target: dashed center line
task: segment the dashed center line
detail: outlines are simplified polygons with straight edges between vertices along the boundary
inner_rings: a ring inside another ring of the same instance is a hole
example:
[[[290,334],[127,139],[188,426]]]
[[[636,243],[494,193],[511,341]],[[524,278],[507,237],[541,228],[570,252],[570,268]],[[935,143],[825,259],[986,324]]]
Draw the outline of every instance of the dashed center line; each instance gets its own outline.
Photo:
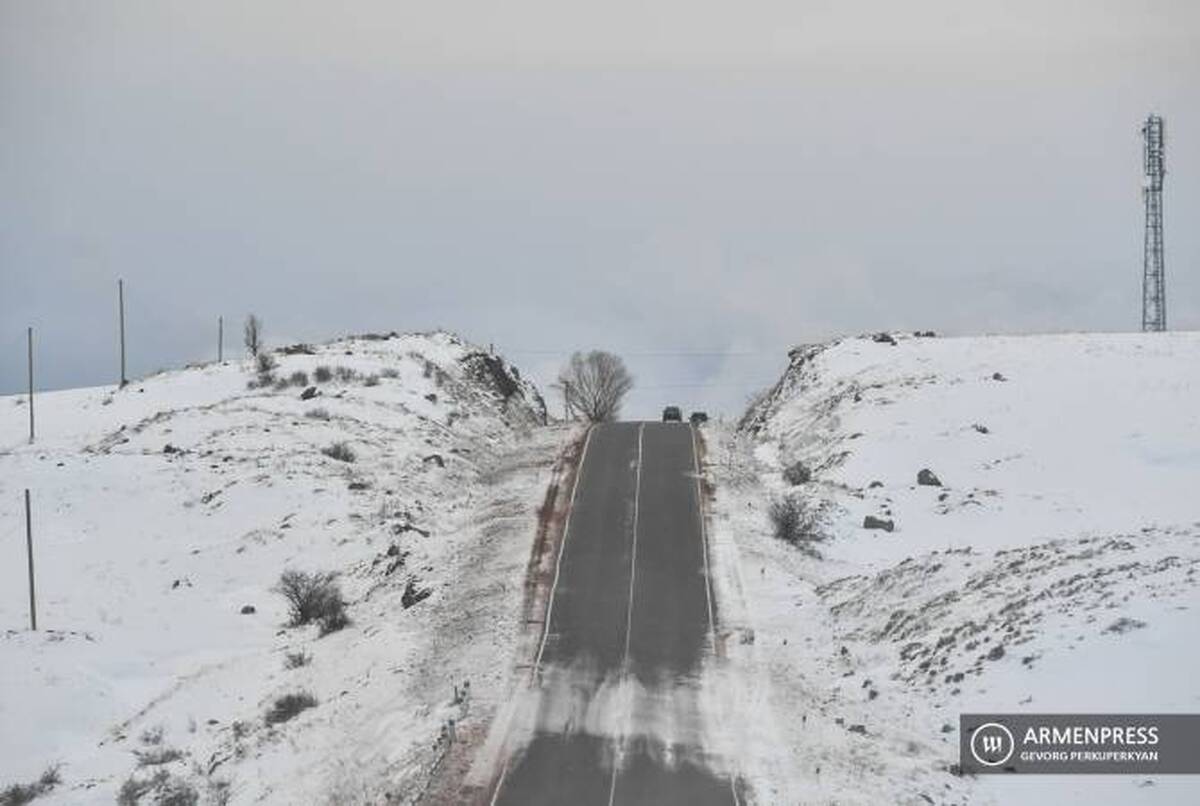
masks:
[[[638,540],[638,526],[641,478],[643,458],[643,447],[644,423],[638,429],[638,447],[633,508],[633,530],[630,569],[630,579],[627,604],[626,630],[621,673],[622,680],[627,676],[630,658],[630,649]],[[625,738],[622,734],[619,740],[618,752],[614,761],[612,775],[610,781],[609,806],[613,806],[617,779],[619,772]]]

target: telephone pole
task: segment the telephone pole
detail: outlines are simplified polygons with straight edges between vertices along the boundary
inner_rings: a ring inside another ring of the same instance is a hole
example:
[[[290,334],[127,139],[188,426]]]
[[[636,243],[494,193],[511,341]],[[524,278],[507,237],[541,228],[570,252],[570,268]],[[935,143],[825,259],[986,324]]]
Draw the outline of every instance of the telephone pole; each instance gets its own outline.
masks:
[[[31,630],[36,631],[37,627],[33,548],[32,536],[30,490],[26,487],[24,494],[27,534],[27,553]]]
[[[127,386],[125,339],[125,318],[123,284],[123,279],[118,279],[119,308],[120,355],[120,388]]]
[[[31,445],[35,440],[34,420],[33,372],[33,342],[32,327],[27,327],[28,355],[28,396],[29,418],[29,441]]]
[[[218,363],[223,365],[223,316],[218,316]]]
[[[1152,113],[1146,120],[1141,129],[1144,140],[1144,177],[1143,191],[1145,214],[1142,330],[1146,332],[1166,331],[1166,310],[1163,244],[1163,211],[1162,192],[1165,173],[1165,138],[1163,118]]]

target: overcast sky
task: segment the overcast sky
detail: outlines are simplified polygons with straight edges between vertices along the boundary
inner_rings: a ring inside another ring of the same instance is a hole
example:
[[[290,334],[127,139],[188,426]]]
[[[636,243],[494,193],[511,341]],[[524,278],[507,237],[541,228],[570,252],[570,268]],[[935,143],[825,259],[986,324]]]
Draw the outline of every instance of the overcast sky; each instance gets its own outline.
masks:
[[[665,402],[735,413],[751,392],[776,378],[788,346],[866,330],[930,328],[949,333],[1138,329],[1140,323],[1142,219],[1140,121],[1154,109],[1167,120],[1166,248],[1169,325],[1200,329],[1200,4],[1192,0],[737,0],[428,2],[0,1],[0,394],[24,387],[24,327],[35,326],[42,387],[108,383],[117,376],[116,278],[126,278],[130,366],[134,374],[214,357],[217,315],[236,325],[250,309],[265,319],[268,341],[322,340],[350,331],[445,327],[497,348],[545,382],[572,348],[605,347],[625,355],[639,382],[627,413],[652,417]]]

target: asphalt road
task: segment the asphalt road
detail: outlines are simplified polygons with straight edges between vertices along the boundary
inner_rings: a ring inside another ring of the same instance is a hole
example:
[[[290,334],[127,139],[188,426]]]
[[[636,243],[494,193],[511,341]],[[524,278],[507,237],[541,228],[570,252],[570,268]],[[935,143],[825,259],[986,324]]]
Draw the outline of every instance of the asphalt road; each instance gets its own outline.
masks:
[[[700,806],[737,804],[736,786],[703,747],[705,724],[698,693],[702,661],[711,651],[713,617],[693,432],[689,425],[674,423],[615,423],[597,426],[590,435],[576,485],[538,660],[539,681],[536,726],[530,739],[507,760],[492,802],[514,806],[647,804]]]

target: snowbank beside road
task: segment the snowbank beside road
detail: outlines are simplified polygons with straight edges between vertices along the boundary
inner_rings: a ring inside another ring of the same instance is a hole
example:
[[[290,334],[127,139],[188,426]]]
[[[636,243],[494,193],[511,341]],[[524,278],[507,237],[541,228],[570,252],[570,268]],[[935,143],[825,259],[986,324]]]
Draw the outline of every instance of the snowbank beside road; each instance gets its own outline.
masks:
[[[1007,337],[852,339],[796,350],[782,380],[748,412],[739,432],[722,432],[709,454],[717,485],[715,542],[728,559],[720,569],[732,635],[753,635],[730,650],[748,667],[770,677],[773,718],[787,748],[778,767],[795,769],[791,783],[769,783],[780,795],[847,802],[1063,801],[1179,803],[1195,782],[1179,779],[1000,779],[965,781],[944,772],[957,758],[957,721],[960,712],[1040,710],[1195,712],[1200,709],[1200,693],[1191,681],[1200,669],[1200,649],[1185,637],[1200,605],[1200,507],[1200,333]],[[829,508],[820,560],[773,539],[766,511],[769,502],[789,494]],[[792,487],[783,472],[802,466],[813,479]],[[867,516],[892,523],[893,531],[863,528]],[[918,484],[921,470],[930,470],[939,484]]]
[[[439,754],[439,735],[452,718],[464,732],[485,719],[505,692],[521,615],[524,574],[537,521],[535,510],[566,432],[540,428],[546,413],[538,392],[503,361],[444,333],[349,339],[275,355],[274,381],[263,384],[253,366],[234,362],[163,373],[124,388],[67,390],[37,396],[37,444],[25,445],[26,411],[20,398],[0,398],[0,591],[0,786],[36,779],[46,766],[62,762],[62,782],[44,803],[111,803],[125,781],[152,782],[161,770],[174,785],[195,787],[203,802],[379,802],[389,795],[401,803],[421,788]],[[336,573],[352,623],[321,638],[316,627],[288,628],[284,601],[272,589],[284,568]],[[26,633],[23,487],[33,491],[41,633]],[[281,695],[310,693],[318,704],[286,722],[268,726],[264,716]]]

